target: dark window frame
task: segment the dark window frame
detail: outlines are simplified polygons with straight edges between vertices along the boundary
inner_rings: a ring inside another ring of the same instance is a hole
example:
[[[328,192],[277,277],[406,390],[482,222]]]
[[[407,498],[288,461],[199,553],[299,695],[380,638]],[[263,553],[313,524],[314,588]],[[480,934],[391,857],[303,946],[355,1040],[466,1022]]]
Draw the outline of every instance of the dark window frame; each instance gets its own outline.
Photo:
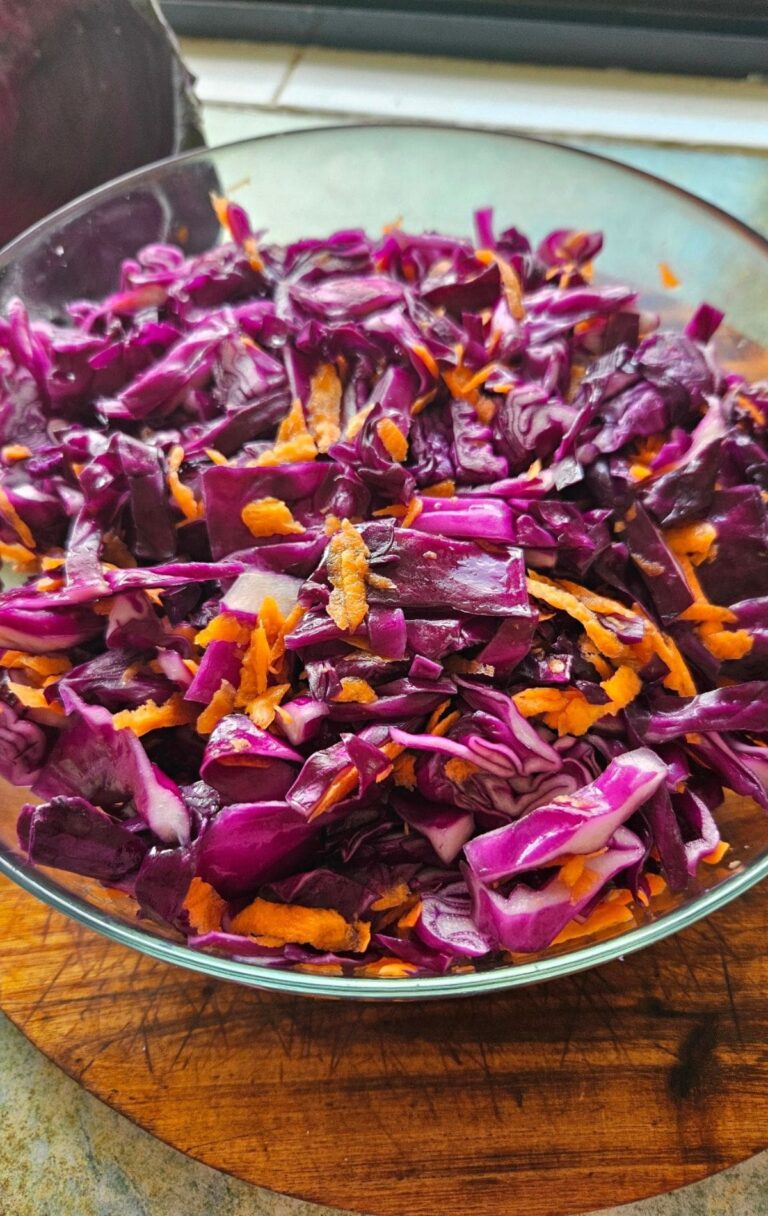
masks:
[[[161,0],[161,8],[176,31],[182,35],[250,39],[373,51],[388,51],[589,67],[612,67],[733,77],[768,73],[768,17],[764,0],[625,0],[619,7],[617,0],[460,0],[286,0]]]

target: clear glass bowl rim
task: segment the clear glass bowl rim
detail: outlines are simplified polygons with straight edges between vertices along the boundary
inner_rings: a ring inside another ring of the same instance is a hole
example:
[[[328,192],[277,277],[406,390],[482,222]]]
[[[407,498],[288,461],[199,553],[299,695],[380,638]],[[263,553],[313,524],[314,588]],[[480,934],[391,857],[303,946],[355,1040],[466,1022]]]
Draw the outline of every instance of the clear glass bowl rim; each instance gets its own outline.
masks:
[[[571,975],[626,956],[662,940],[690,926],[739,897],[768,876],[768,852],[722,882],[654,920],[609,938],[560,954],[475,972],[408,978],[361,978],[303,973],[261,966],[201,952],[112,918],[31,867],[0,850],[0,872],[40,901],[109,939],[159,960],[218,979],[280,993],[343,999],[382,1000],[445,998],[497,992]],[[602,154],[534,136],[430,122],[351,123],[304,128],[250,137],[209,148],[196,149],[156,161],[101,185],[60,208],[18,235],[0,253],[0,269],[24,254],[46,230],[52,230],[71,217],[87,212],[92,204],[151,178],[165,169],[212,158],[229,150],[272,141],[366,129],[390,131],[426,130],[493,137],[506,142],[544,144],[571,156],[599,161],[624,174],[637,176],[709,213],[753,243],[762,256],[768,259],[768,240],[728,212],[686,190],[655,175]]]

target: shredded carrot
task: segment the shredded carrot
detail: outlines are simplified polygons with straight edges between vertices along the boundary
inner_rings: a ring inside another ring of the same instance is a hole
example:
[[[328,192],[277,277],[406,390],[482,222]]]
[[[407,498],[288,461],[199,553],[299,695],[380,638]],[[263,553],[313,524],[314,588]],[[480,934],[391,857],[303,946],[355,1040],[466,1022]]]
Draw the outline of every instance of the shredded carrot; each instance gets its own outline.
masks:
[[[316,445],[311,435],[307,432],[285,442],[277,442],[273,448],[263,451],[254,461],[248,461],[249,465],[260,467],[275,466],[283,464],[303,462],[315,459],[318,453]]]
[[[222,719],[233,711],[235,700],[235,689],[229,682],[223,681],[221,686],[214,695],[206,709],[197,717],[196,728],[197,733],[204,735],[210,734]]]
[[[307,409],[308,427],[320,453],[325,453],[340,437],[340,426],[342,386],[337,370],[330,362],[320,366],[311,379]]]
[[[459,362],[455,369],[449,369],[443,372],[443,380],[454,398],[466,400],[475,406],[478,396],[478,391],[496,368],[498,364],[490,363],[474,373]]]
[[[411,896],[411,891],[405,882],[400,882],[382,892],[370,906],[370,911],[379,912],[398,907],[407,901]]]
[[[196,876],[192,879],[182,906],[188,915],[190,926],[197,935],[220,930],[223,916],[227,909],[227,903],[210,884]]]
[[[437,389],[433,388],[413,401],[410,407],[411,416],[415,416],[422,412],[435,398],[437,394]]]
[[[444,772],[448,779],[458,784],[462,784],[478,772],[478,766],[467,760],[457,757],[452,757],[445,763]]]
[[[516,319],[521,320],[525,315],[522,288],[519,277],[512,266],[495,251],[483,249],[476,251],[475,256],[484,265],[497,264],[505,297],[510,314]]]
[[[10,463],[21,461],[28,459],[32,454],[31,450],[26,445],[15,443],[11,443],[3,446],[0,452],[2,459]]]
[[[204,451],[208,459],[214,464],[218,466],[228,465],[230,460],[215,448],[205,448]]]
[[[196,499],[191,489],[183,484],[179,476],[179,469],[184,460],[184,450],[179,444],[172,448],[168,458],[168,466],[167,481],[173,499],[186,519],[191,521],[201,519],[204,514],[203,504]]]
[[[157,729],[184,725],[194,721],[196,714],[195,707],[184,702],[180,693],[175,693],[163,705],[158,706],[155,701],[150,699],[134,709],[124,710],[113,715],[112,720],[116,729],[130,729],[135,735],[140,736]]]
[[[755,641],[746,629],[726,630],[721,626],[736,622],[736,616],[730,609],[712,604],[707,600],[695,570],[692,558],[686,553],[678,553],[677,557],[695,602],[680,614],[680,619],[696,622],[696,632],[702,643],[714,657],[721,661],[737,660],[749,653]]]
[[[422,907],[421,900],[417,899],[408,910],[403,913],[399,918],[397,922],[397,929],[401,932],[406,932],[415,927],[421,915]]]
[[[417,356],[427,369],[436,379],[441,374],[436,360],[427,347],[420,343],[416,343],[411,346],[412,352]]]
[[[717,531],[711,523],[704,521],[700,521],[666,529],[664,533],[665,541],[676,555],[687,556],[696,565],[712,560],[716,554]]]
[[[408,508],[402,503],[394,503],[377,509],[372,512],[374,517],[390,518],[401,519],[405,517]]]
[[[233,240],[236,240],[229,214],[230,203],[227,198],[211,192],[209,197],[214,211],[221,226]],[[263,270],[263,262],[260,256],[257,243],[255,238],[252,234],[246,236],[239,242],[244,251],[252,269],[257,272]]]
[[[366,580],[369,569],[368,563],[369,551],[361,535],[348,520],[344,520],[339,530],[331,537],[328,548],[328,577],[333,589],[326,608],[327,612],[341,630],[353,631],[361,624],[367,613]]]
[[[730,846],[728,842],[721,840],[715,848],[709,853],[703,856],[701,860],[707,864],[712,865],[718,864],[729,850]]]
[[[652,897],[656,897],[666,889],[667,885],[666,880],[660,875],[652,873],[647,873],[645,877]]]
[[[241,509],[241,520],[255,538],[276,535],[303,534],[306,530],[302,524],[295,520],[290,509],[286,503],[276,497],[267,497],[251,501]]]
[[[634,617],[624,606],[603,597],[596,596],[575,584],[569,583],[558,584],[537,573],[526,578],[529,595],[567,614],[580,623],[590,639],[600,652],[610,658],[620,658],[624,656],[625,648],[616,635],[599,621],[596,612],[627,618]]]
[[[451,479],[447,479],[420,490],[421,496],[444,498],[456,496],[456,489],[455,482]]]
[[[603,657],[588,637],[585,635],[579,639],[579,648],[584,659],[592,665],[603,679],[609,678],[613,670],[611,666]]]
[[[393,461],[401,463],[406,459],[408,452],[408,442],[407,438],[391,418],[386,417],[379,420],[376,425],[377,433],[382,443]]]
[[[680,286],[680,279],[676,276],[667,263],[662,261],[658,265],[659,272],[662,286],[668,289],[673,289]]]
[[[441,719],[450,705],[450,698],[447,698],[436,707],[431,714],[427,722],[425,729],[425,733],[430,734],[441,734],[445,731],[438,731],[437,728]]]
[[[374,402],[358,410],[352,417],[347,425],[345,433],[345,439],[350,440],[356,437],[362,428],[373,408]]]
[[[662,680],[664,687],[676,692],[681,696],[694,696],[697,692],[696,685],[685,661],[675,641],[667,634],[658,629],[652,620],[636,603],[633,608],[645,620],[645,635],[641,646],[648,647],[638,653],[638,661],[643,666],[654,653],[662,660],[669,670]]]
[[[698,631],[706,648],[717,659],[722,662],[739,660],[751,652],[754,644],[754,638],[744,629],[730,631],[716,629],[711,632],[706,631],[706,627],[702,626]]]
[[[341,964],[328,962],[326,963],[303,963],[295,964],[293,970],[303,973],[310,974],[332,975],[343,976],[343,969]]]
[[[409,503],[406,511],[401,521],[401,527],[406,528],[410,527],[423,510],[423,502],[418,496],[414,496]]]
[[[310,819],[314,819],[341,801],[353,792],[358,783],[359,773],[355,765],[350,765],[345,768],[329,783],[320,799],[311,812]]]
[[[308,429],[301,401],[295,397],[288,412],[282,419],[277,429],[276,441],[278,445],[287,443],[289,441],[308,434]]]
[[[405,752],[397,758],[393,766],[393,776],[395,785],[412,791],[416,786],[417,780],[415,769],[415,756],[411,753]]]
[[[271,648],[281,635],[285,624],[285,619],[275,599],[271,596],[265,596],[261,603],[258,614],[258,624],[264,628],[268,642]]]
[[[353,792],[358,783],[359,773],[355,765],[349,765],[342,770],[329,784],[320,799],[311,812],[310,819],[314,819],[342,800]],[[386,757],[394,762],[404,749],[402,745],[391,741],[382,745],[379,749]],[[381,772],[377,778],[378,783],[387,778],[392,770],[392,765]]]
[[[527,717],[542,715],[546,725],[561,735],[569,734],[579,736],[588,731],[595,722],[608,715],[613,716],[628,705],[641,691],[642,683],[636,672],[629,667],[623,665],[608,679],[600,683],[610,700],[602,705],[591,704],[578,689],[535,688],[522,690],[512,697],[520,713]]]
[[[237,690],[236,705],[246,706],[267,691],[270,656],[270,646],[264,626],[259,623],[252,631],[249,645],[242,663],[239,686]]]
[[[630,921],[634,918],[630,908],[620,903],[613,901],[602,901],[584,920],[580,921],[575,920],[568,924],[553,941],[552,945],[560,945],[577,938],[590,935]]]
[[[243,624],[237,616],[231,613],[223,612],[211,619],[205,628],[195,634],[194,641],[196,645],[204,648],[213,641],[223,641],[232,642],[242,646],[246,646],[250,638],[250,630],[247,625]]]
[[[271,937],[282,945],[293,943],[309,945],[321,950],[364,953],[370,941],[370,926],[364,921],[348,922],[335,910],[274,903],[258,898],[232,918],[231,927],[234,933]]]
[[[269,670],[279,676],[282,672],[282,663],[286,648],[286,638],[296,627],[305,614],[307,609],[298,603],[284,620],[275,639],[270,645]]]
[[[66,657],[54,655],[37,655],[15,650],[5,650],[0,656],[0,666],[10,669],[22,669],[41,677],[55,676],[63,674],[71,669],[71,663]]]
[[[0,487],[0,514],[7,524],[14,529],[20,540],[28,549],[35,549],[36,541],[29,527],[20,516],[12,504],[5,490]]]
[[[385,956],[377,960],[355,968],[355,976],[369,978],[408,978],[418,971],[417,966],[394,957]]]
[[[35,688],[9,680],[7,686],[10,691],[24,707],[35,710],[47,710],[57,714],[63,714],[64,710],[59,702],[49,703],[45,697],[44,688]]]
[[[378,698],[376,692],[365,679],[352,677],[341,677],[341,691],[331,698],[334,703],[341,703],[352,702],[364,704],[375,702]]]
[[[17,570],[28,572],[32,569],[36,568],[38,559],[34,553],[20,543],[9,543],[0,541],[0,560],[8,562]]]
[[[392,591],[396,590],[396,584],[388,578],[374,572],[370,572],[367,577],[367,583],[369,587],[379,590],[387,590]]]
[[[713,623],[717,625],[734,624],[737,620],[736,614],[730,609],[724,606],[714,604],[704,600],[696,600],[680,614],[679,619],[697,624],[706,624]]]
[[[484,425],[490,426],[495,418],[498,411],[498,402],[487,396],[479,394],[473,402],[473,407],[478,418]]]

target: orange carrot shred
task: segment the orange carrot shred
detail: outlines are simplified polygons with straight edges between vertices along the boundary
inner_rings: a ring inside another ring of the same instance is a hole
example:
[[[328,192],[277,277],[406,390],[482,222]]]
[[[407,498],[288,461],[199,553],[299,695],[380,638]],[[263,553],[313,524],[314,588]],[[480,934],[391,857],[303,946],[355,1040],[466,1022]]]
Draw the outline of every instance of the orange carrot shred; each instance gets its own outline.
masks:
[[[246,711],[253,724],[263,730],[267,730],[274,720],[279,710],[279,703],[290,690],[290,684],[278,684],[270,687],[262,694],[247,704]]]
[[[346,427],[345,438],[348,440],[355,438],[362,428],[373,408],[373,403],[365,406],[356,412],[350,420]]]
[[[12,504],[5,490],[0,487],[0,514],[7,524],[14,529],[20,540],[28,549],[35,549],[36,541],[29,527],[20,516]]]
[[[427,369],[436,379],[441,374],[436,360],[427,347],[419,343],[414,343],[411,348],[412,352],[417,356]]]
[[[394,761],[393,770],[394,783],[399,787],[411,790],[415,789],[417,780],[415,769],[415,756],[411,753],[405,752]]]
[[[223,612],[211,619],[206,627],[194,635],[195,644],[204,648],[212,641],[222,641],[233,642],[241,646],[247,645],[250,637],[250,629],[234,614]]]
[[[197,935],[220,930],[223,916],[227,908],[226,902],[210,884],[196,876],[192,879],[182,905],[188,916],[191,927]]]
[[[667,263],[662,261],[658,263],[658,267],[661,281],[663,287],[670,290],[680,286],[680,279],[676,276]]]
[[[215,448],[207,448],[203,450],[208,459],[214,464],[218,466],[228,465],[229,461],[228,458]]]
[[[283,945],[291,943],[310,945],[321,950],[364,953],[370,941],[370,926],[363,921],[347,922],[336,910],[274,903],[258,898],[232,918],[231,927],[234,933],[271,937]]]
[[[37,655],[15,650],[5,650],[0,656],[0,666],[10,669],[22,669],[41,677],[61,675],[71,669],[71,663],[66,657],[54,655]]]
[[[221,686],[214,695],[206,709],[197,717],[196,728],[197,733],[204,735],[210,734],[222,718],[231,713],[234,707],[236,693],[234,688],[228,681],[223,681]]]
[[[276,497],[265,497],[248,502],[241,510],[241,520],[255,538],[276,535],[303,534],[306,530],[301,523],[295,520],[290,509],[286,503]]]
[[[417,899],[408,910],[403,913],[399,918],[397,922],[397,929],[401,932],[405,932],[415,927],[421,915],[422,907],[421,900]]]
[[[384,911],[401,905],[409,899],[411,895],[411,891],[405,882],[400,882],[382,892],[370,906],[370,911],[379,912]]]
[[[9,543],[0,541],[0,560],[8,562],[17,570],[28,572],[36,567],[38,560],[35,553],[20,543]]]
[[[445,776],[454,783],[461,784],[478,772],[478,766],[467,760],[457,757],[452,757],[445,763],[444,770]]]
[[[112,720],[116,729],[130,729],[135,735],[140,736],[157,729],[184,725],[194,721],[196,714],[195,706],[184,702],[180,693],[175,693],[160,707],[151,698],[134,709],[123,710],[113,715]]]
[[[247,706],[252,700],[266,692],[268,685],[270,646],[264,626],[259,623],[252,631],[249,645],[243,660],[236,700],[237,706]]]
[[[408,978],[418,971],[417,966],[394,957],[383,956],[382,958],[355,968],[355,975],[365,978]]]
[[[320,453],[326,453],[331,446],[339,440],[342,392],[342,385],[337,371],[333,364],[327,363],[320,366],[311,379],[307,409],[308,427]]]
[[[3,446],[0,452],[2,459],[10,463],[21,461],[29,458],[32,454],[31,450],[25,445],[16,443],[12,443]]]
[[[254,461],[248,461],[249,465],[260,467],[270,467],[285,464],[296,463],[314,460],[319,452],[311,435],[307,432],[285,441],[278,441],[275,446],[262,452]]]
[[[401,463],[406,459],[408,451],[408,442],[407,438],[391,418],[386,417],[379,420],[376,425],[377,434],[393,461]]]
[[[333,589],[326,608],[327,612],[341,630],[355,631],[367,615],[366,580],[369,569],[368,565],[369,551],[361,535],[348,520],[344,520],[339,530],[331,537],[328,548],[328,577]]]
[[[322,796],[311,812],[310,819],[314,819],[319,816],[353,792],[358,783],[359,773],[355,765],[349,765],[333,778],[324,791]]]
[[[196,499],[191,489],[182,483],[179,474],[180,467],[184,460],[184,450],[179,444],[172,448],[168,458],[168,466],[167,481],[171,494],[179,509],[186,519],[192,521],[200,519],[204,516],[203,504]]]
[[[728,842],[721,840],[715,848],[709,853],[703,856],[701,860],[707,864],[712,865],[718,864],[729,850],[730,846]]]
[[[456,489],[455,482],[450,479],[436,483],[420,491],[422,496],[431,497],[456,497]]]
[[[349,702],[365,704],[375,702],[378,698],[376,692],[365,679],[353,677],[341,677],[341,691],[331,698],[334,703],[344,703]]]
[[[36,710],[47,710],[57,714],[63,714],[63,708],[59,702],[48,703],[43,689],[33,687],[8,680],[7,685],[8,689],[25,708]]]
[[[579,689],[534,688],[522,690],[512,697],[518,710],[526,717],[542,715],[546,725],[561,735],[570,734],[578,736],[588,731],[595,722],[608,715],[613,716],[628,705],[641,691],[642,683],[636,672],[629,667],[621,666],[611,677],[600,684],[609,697],[609,701],[601,705],[589,703]]]
[[[630,921],[634,918],[629,907],[613,902],[602,901],[583,921],[575,920],[568,924],[553,941],[552,945],[559,945],[577,938],[590,935]]]
[[[714,526],[706,520],[696,522],[665,529],[664,534],[665,541],[676,555],[689,557],[695,566],[712,559],[715,555],[715,547],[717,539],[717,532]]]

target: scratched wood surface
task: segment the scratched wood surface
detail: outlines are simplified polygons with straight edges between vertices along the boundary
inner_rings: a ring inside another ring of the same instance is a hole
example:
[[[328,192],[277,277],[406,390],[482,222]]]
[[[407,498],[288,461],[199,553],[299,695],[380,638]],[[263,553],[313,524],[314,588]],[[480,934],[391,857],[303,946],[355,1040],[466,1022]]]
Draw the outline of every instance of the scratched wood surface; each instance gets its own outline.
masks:
[[[111,945],[0,879],[0,1005],[29,1038],[84,1086],[155,1134],[199,1160],[274,1190],[380,1216],[430,1216],[461,1211],[469,1216],[570,1216],[677,1187],[743,1159],[768,1144],[768,886],[756,890],[706,921],[627,960],[576,977],[498,996],[453,1002],[377,1006],[281,997],[211,981]]]

